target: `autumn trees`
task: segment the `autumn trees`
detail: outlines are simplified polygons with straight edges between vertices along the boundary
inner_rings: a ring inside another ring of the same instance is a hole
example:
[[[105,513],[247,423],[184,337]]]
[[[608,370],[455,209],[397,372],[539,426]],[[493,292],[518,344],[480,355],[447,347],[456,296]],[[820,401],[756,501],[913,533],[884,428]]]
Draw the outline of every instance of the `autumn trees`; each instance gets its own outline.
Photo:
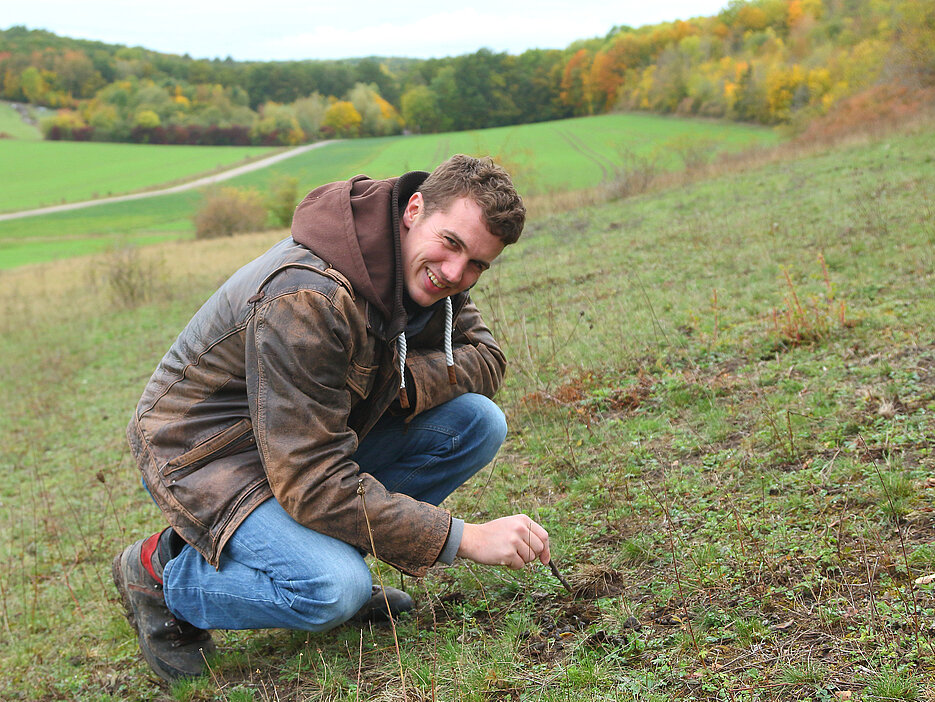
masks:
[[[66,38],[18,27],[0,32],[0,97],[58,109],[43,127],[49,138],[220,144],[292,144],[327,137],[379,136],[397,133],[477,129],[622,110],[641,110],[776,124],[805,122],[879,81],[904,81],[927,87],[935,84],[935,4],[910,0],[731,0],[718,15],[636,28],[616,26],[605,36],[577,41],[564,49],[534,49],[515,55],[484,50],[442,59],[369,58],[339,61],[236,62],[230,59],[201,60]]]

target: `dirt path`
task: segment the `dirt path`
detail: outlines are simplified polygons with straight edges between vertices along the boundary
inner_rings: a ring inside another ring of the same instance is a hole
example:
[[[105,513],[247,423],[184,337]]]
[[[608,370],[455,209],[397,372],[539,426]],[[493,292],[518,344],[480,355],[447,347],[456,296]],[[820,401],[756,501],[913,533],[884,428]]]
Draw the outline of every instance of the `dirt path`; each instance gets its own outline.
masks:
[[[264,168],[273,164],[334,142],[334,139],[305,145],[218,173],[171,187],[97,199],[20,211],[0,215],[0,221],[4,221],[33,216],[86,208],[103,204],[142,199],[193,189],[224,181],[249,172]]]

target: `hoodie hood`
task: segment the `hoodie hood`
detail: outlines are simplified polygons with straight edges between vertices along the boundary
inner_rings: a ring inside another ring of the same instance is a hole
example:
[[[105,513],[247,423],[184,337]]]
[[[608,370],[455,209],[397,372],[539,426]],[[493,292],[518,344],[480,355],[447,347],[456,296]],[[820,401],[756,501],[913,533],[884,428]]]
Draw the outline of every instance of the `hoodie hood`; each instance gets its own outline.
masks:
[[[427,172],[413,171],[397,178],[374,180],[362,175],[343,182],[330,183],[311,191],[296,208],[291,229],[292,238],[309,249],[348,279],[356,293],[363,297],[380,313],[386,326],[387,337],[391,338],[402,331],[406,322],[406,313],[403,306],[403,282],[400,246],[400,214],[411,196],[428,176]]]

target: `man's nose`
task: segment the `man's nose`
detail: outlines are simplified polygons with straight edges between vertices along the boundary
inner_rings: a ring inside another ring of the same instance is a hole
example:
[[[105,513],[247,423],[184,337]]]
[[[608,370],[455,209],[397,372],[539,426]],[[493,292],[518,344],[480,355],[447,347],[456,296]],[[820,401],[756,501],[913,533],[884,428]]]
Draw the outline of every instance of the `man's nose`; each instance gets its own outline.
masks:
[[[467,265],[467,260],[461,257],[457,257],[444,262],[441,269],[441,274],[449,284],[456,286],[460,283]]]

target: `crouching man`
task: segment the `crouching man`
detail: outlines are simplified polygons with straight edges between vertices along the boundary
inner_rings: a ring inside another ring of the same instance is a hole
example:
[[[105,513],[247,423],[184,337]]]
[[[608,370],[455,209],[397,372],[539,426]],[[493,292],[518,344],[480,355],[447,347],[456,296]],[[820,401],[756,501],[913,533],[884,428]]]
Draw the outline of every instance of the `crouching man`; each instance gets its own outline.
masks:
[[[383,181],[360,176],[313,190],[296,209],[291,236],[235,273],[198,311],[163,358],[146,387],[127,430],[146,488],[169,522],[166,529],[126,548],[113,562],[113,576],[146,661],[165,680],[199,675],[214,648],[208,629],[288,628],[322,632],[351,619],[386,615],[385,597],[393,614],[413,607],[405,592],[373,587],[365,551],[410,575],[421,576],[435,563],[451,563],[456,554],[479,563],[519,568],[535,560],[549,563],[549,534],[525,515],[512,515],[481,524],[465,523],[437,505],[495,456],[507,432],[503,412],[490,400],[503,380],[504,356],[467,293],[505,246],[518,240],[526,211],[507,173],[489,160],[458,155],[429,174],[415,171]]]

